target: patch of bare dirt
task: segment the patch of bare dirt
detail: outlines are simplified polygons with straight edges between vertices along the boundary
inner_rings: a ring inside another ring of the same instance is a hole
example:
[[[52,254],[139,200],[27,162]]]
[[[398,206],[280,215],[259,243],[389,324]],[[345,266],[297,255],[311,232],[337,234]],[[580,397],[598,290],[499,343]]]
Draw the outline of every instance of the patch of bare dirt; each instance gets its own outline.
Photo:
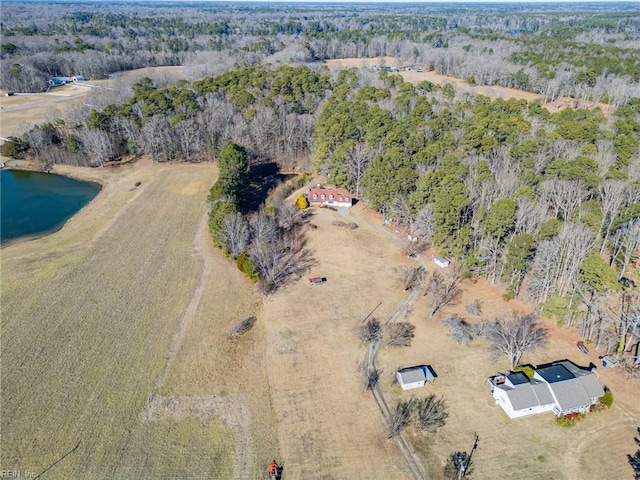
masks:
[[[164,420],[169,417],[180,418],[190,416],[202,420],[211,417],[219,417],[224,425],[234,433],[235,441],[233,479],[244,480],[251,477],[253,456],[250,431],[251,413],[247,402],[242,395],[230,395],[228,396],[193,397],[156,397],[151,400],[141,414],[141,422]]]

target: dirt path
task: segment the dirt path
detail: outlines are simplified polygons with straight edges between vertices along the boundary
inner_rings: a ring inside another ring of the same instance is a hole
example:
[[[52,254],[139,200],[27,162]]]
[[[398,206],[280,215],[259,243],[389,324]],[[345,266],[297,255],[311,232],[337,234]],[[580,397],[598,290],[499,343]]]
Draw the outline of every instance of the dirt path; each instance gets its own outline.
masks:
[[[416,479],[421,480],[426,480],[426,475],[419,459],[413,450],[411,443],[403,431],[394,437],[394,438],[405,459],[408,467]],[[389,425],[393,412],[388,403],[380,384],[378,382],[371,391],[382,414]],[[405,300],[402,304],[384,324],[385,327],[397,322],[401,315],[405,315],[408,310],[417,299],[420,293],[420,289],[414,289]],[[370,343],[365,362],[365,368],[368,376],[376,370],[376,358],[382,341],[382,337]]]
[[[168,353],[168,358],[162,373],[158,378],[156,385],[157,391],[161,391],[165,383],[170,370],[181,347],[186,333],[196,314],[205,289],[210,279],[213,268],[211,256],[205,254],[206,250],[205,243],[208,239],[209,232],[207,226],[208,215],[204,214],[200,223],[193,244],[194,254],[198,259],[202,261],[203,267],[195,292],[185,312],[180,321],[178,329],[174,335]]]

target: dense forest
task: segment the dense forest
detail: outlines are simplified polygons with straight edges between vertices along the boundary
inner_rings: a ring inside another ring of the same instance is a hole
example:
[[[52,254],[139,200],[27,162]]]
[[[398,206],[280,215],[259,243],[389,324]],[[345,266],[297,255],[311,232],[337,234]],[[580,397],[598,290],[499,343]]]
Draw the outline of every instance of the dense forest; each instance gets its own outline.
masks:
[[[32,5],[14,4],[3,15],[3,82],[7,88],[35,86],[31,80],[57,74],[105,75],[112,70],[152,64],[203,63],[204,58],[226,59],[212,67],[223,72],[163,87],[146,77],[130,86],[130,95],[103,95],[103,104],[37,127],[5,145],[4,154],[34,157],[45,163],[103,164],[128,155],[147,154],[156,161],[202,161],[218,158],[221,177],[209,196],[213,238],[250,278],[266,281],[266,289],[277,287],[303,257],[299,236],[300,216],[276,197],[257,214],[242,205],[242,194],[251,167],[271,161],[284,168],[318,172],[337,185],[346,187],[424,246],[434,246],[461,265],[470,278],[482,277],[505,288],[505,299],[517,298],[535,302],[542,311],[611,353],[640,346],[640,279],[637,270],[640,235],[640,17],[637,5],[623,4],[624,13],[608,12],[586,4],[583,13],[538,8],[535,12],[495,5],[478,15],[461,7],[367,7],[362,9],[291,6],[285,12],[262,5],[182,5],[163,8],[114,6],[83,14],[82,5],[64,5],[58,17],[25,19]],[[319,60],[335,57],[389,55],[464,78],[474,76],[478,83],[512,86],[549,95],[578,95],[611,103],[614,112],[568,108],[552,114],[539,103],[463,94],[427,81],[414,84],[384,70],[351,69],[332,74]],[[637,351],[634,367],[640,367]]]
[[[80,75],[94,79],[104,78],[114,72],[147,66],[168,65],[196,66],[200,77],[221,73],[234,66],[250,66],[262,63],[306,64],[333,58],[391,56],[411,64],[421,64],[440,73],[466,79],[472,77],[479,84],[513,87],[543,94],[550,99],[560,96],[574,96],[623,105],[630,97],[639,97],[640,63],[640,7],[635,3],[529,4],[485,4],[480,8],[465,4],[436,5],[386,4],[353,5],[289,4],[285,8],[259,3],[164,3],[157,7],[144,3],[56,3],[54,8],[43,8],[39,2],[3,2],[0,25],[2,65],[1,87],[13,91],[43,91],[50,77]]]

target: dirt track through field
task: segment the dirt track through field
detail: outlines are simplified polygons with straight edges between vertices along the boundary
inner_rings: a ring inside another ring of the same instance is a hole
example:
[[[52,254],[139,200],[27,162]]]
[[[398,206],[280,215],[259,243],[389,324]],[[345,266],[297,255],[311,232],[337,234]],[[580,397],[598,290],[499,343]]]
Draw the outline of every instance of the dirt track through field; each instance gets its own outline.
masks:
[[[411,471],[415,478],[419,480],[426,480],[426,475],[420,461],[413,451],[412,446],[404,432],[402,431],[394,438],[405,459],[407,466]],[[385,323],[385,327],[389,325],[397,322],[401,315],[405,315],[408,310],[417,299],[419,294],[421,293],[420,289],[414,289],[402,304]],[[388,403],[384,393],[378,382],[372,389],[372,393],[381,412],[389,424],[393,412]],[[374,341],[369,345],[365,362],[365,369],[368,375],[374,372],[376,368],[376,358],[382,341],[382,337]]]
[[[183,340],[188,329],[196,313],[212,271],[211,258],[204,255],[205,247],[204,243],[207,239],[208,235],[207,223],[208,215],[203,215],[194,240],[194,255],[202,262],[203,268],[194,294],[185,312],[180,321],[180,325],[172,340],[168,354],[168,358],[162,373],[158,378],[155,390],[160,391],[165,383],[169,372],[182,345]]]
[[[126,174],[119,194],[107,187],[95,200],[100,205],[102,195],[118,201],[122,209],[115,220],[103,216],[90,205],[57,234],[6,248],[2,253],[2,291],[3,437],[2,468],[25,466],[39,471],[70,443],[82,440],[80,448],[56,468],[54,478],[75,478],[82,471],[86,477],[101,478],[118,464],[117,447],[123,436],[136,422],[165,365],[172,338],[180,328],[180,321],[196,291],[202,267],[193,254],[193,241],[205,210],[206,188],[191,190],[187,187],[197,181],[212,182],[213,170],[210,166],[157,166],[140,191],[130,191],[136,177]],[[95,216],[101,223],[92,225],[88,217]],[[85,235],[80,243],[78,233]]]
[[[305,277],[266,300],[263,312],[268,338],[267,360],[272,396],[283,457],[286,462],[285,473],[288,478],[379,479],[414,477],[395,441],[387,440],[387,420],[368,391],[364,387],[366,347],[358,341],[356,330],[360,322],[381,299],[383,304],[374,312],[378,318],[389,318],[405,300],[406,293],[397,288],[389,288],[388,279],[396,265],[404,260],[397,246],[385,236],[370,228],[355,215],[348,219],[361,226],[355,229],[342,228],[331,224],[340,217],[329,209],[313,209],[311,222],[318,228],[308,231],[308,246],[318,259],[309,276],[321,275],[329,278],[325,284],[312,286]],[[350,245],[343,250],[333,245]]]

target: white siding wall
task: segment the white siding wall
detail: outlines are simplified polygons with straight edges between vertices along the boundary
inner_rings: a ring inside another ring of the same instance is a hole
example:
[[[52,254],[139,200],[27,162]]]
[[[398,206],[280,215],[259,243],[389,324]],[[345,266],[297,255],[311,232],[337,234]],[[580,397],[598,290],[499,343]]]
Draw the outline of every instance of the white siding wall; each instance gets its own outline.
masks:
[[[496,387],[493,392],[493,396],[496,400],[496,404],[500,406],[511,419],[515,419],[538,414],[552,412],[554,405],[536,406],[521,410],[514,410],[512,405],[505,391]]]
[[[425,385],[425,381],[420,381],[403,384],[400,373],[398,372],[397,371],[396,376],[398,382],[403,390],[407,390],[417,388],[423,387]]]

